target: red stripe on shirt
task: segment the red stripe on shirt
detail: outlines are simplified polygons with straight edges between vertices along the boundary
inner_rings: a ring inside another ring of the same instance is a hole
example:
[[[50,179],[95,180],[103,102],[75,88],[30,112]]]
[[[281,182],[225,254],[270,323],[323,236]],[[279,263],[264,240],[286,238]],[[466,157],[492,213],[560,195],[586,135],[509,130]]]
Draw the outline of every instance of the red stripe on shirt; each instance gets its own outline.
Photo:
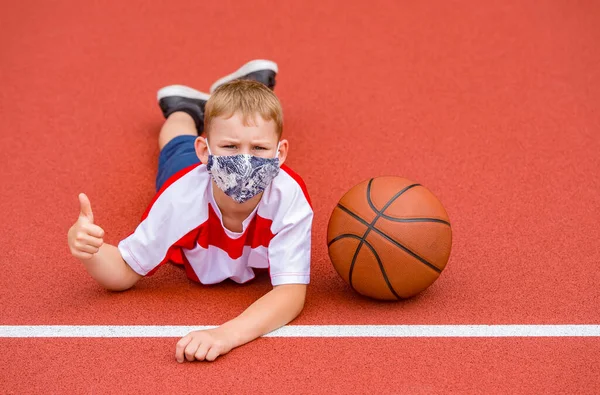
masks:
[[[209,215],[208,220],[201,225],[199,229],[200,232],[197,241],[202,248],[208,249],[209,246],[213,246],[226,252],[232,260],[240,258],[243,254],[243,248],[248,245],[253,249],[261,246],[268,247],[271,241],[275,235],[271,231],[272,220],[265,219],[256,214],[249,223],[244,233],[238,238],[232,238],[228,236],[222,226],[220,219],[214,210],[211,204],[208,204]]]
[[[211,246],[218,248],[226,252],[230,258],[234,260],[242,257],[244,247],[248,246],[253,249],[262,246],[267,248],[275,235],[271,232],[272,220],[266,219],[256,214],[248,225],[244,233],[238,238],[234,239],[228,236],[222,226],[220,219],[214,210],[211,204],[208,204],[209,215],[207,220],[197,228],[191,231],[171,246],[162,262],[149,272],[147,276],[151,275],[163,264],[170,261],[176,264],[183,265],[189,278],[199,283],[198,278],[182,250],[185,249],[191,250],[196,247],[196,243],[203,248],[207,249]]]
[[[285,164],[281,166],[281,170],[285,171],[288,175],[289,175],[298,183],[302,190],[305,197],[311,208],[312,210],[312,205],[308,192],[307,188],[302,178],[296,173],[292,170],[286,165]]]
[[[161,266],[165,263],[170,261],[179,265],[186,265],[186,271],[191,279],[199,281],[188,262],[181,248],[190,249],[194,249],[200,230],[198,227],[189,232],[170,247],[165,255],[165,257],[159,264],[146,274],[146,276],[150,276]],[[192,275],[188,272],[192,271]]]

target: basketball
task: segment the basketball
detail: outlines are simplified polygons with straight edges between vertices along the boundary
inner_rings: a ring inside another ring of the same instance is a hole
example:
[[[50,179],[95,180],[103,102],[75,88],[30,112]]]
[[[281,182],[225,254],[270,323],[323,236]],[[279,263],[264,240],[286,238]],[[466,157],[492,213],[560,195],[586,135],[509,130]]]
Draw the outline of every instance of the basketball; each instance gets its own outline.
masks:
[[[415,182],[399,177],[386,176],[367,180],[353,187],[342,197],[330,216],[327,234],[328,251],[332,263],[337,272],[350,287],[361,295],[380,300],[396,300],[408,298],[421,292],[435,282],[447,264],[451,249],[452,233],[448,215],[439,200],[425,187]]]

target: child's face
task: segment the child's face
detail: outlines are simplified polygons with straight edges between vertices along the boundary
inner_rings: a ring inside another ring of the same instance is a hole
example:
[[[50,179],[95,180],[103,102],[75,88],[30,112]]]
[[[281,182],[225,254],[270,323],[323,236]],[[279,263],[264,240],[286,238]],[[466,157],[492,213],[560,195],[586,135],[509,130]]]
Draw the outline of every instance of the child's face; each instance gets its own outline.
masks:
[[[212,154],[219,156],[227,156],[241,154],[248,154],[260,157],[269,158],[274,158],[277,154],[277,149],[278,143],[280,143],[279,154],[280,164],[283,164],[287,155],[288,145],[287,140],[279,140],[276,131],[276,125],[273,120],[265,121],[259,114],[249,125],[244,125],[242,115],[238,113],[227,119],[220,117],[214,118],[211,123],[208,139],[208,143]],[[206,147],[206,139],[202,137],[198,137],[196,141],[196,152],[202,163],[208,163],[208,150]]]

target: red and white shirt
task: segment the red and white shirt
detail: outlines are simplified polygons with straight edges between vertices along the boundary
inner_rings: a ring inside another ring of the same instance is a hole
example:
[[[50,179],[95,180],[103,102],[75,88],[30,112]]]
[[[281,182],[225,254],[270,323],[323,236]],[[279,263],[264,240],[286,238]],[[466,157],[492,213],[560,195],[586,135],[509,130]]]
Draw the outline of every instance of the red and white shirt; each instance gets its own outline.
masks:
[[[239,233],[230,231],[223,226],[221,213],[214,199],[211,177],[204,164],[197,164],[182,170],[170,178],[157,194],[143,216],[142,221],[133,233],[118,244],[118,248],[124,260],[140,275],[150,275],[162,264],[169,261],[184,265],[189,278],[204,284],[214,284],[229,279],[242,284],[256,277],[253,269],[269,269],[272,285],[291,284],[308,284],[310,275],[311,235],[313,212],[306,188],[301,178],[284,165],[271,184],[266,188],[258,205],[243,223],[243,231]]]

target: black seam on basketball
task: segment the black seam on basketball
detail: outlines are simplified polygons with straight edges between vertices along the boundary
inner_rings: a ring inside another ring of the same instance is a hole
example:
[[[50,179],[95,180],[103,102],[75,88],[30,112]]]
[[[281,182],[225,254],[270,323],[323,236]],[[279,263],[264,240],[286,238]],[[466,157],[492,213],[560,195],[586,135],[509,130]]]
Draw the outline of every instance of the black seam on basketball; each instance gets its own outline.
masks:
[[[359,252],[364,242],[365,242],[364,237],[366,237],[366,233],[363,238],[360,238],[360,242],[356,249],[352,259],[351,264],[349,270],[349,283],[352,288],[355,289],[352,282],[353,271],[356,261]]]
[[[357,238],[361,239],[360,236],[359,236],[352,234],[344,234],[340,235],[331,240],[328,244],[328,247],[332,245],[332,244],[340,239],[347,237]]]
[[[349,237],[357,239],[361,241],[361,246],[364,239],[359,236],[352,234],[342,234],[333,239],[327,244],[329,248],[332,244],[340,239]],[[354,266],[356,259],[357,253],[355,250],[355,256],[354,254],[353,259],[349,268],[349,286],[356,291],[353,286],[352,281],[352,275]]]
[[[426,222],[440,223],[451,227],[451,224],[448,222],[440,219],[432,218],[397,218],[388,216],[382,213],[381,217],[387,220],[395,222],[409,223],[414,222],[421,222],[419,223]]]
[[[371,230],[371,226],[370,228],[369,226],[361,238],[360,237],[361,241],[357,247],[356,247],[349,270],[349,282],[352,288],[354,289],[353,285],[352,284],[352,279],[353,269],[358,255],[360,250],[362,247],[363,243]],[[370,188],[370,186],[374,179],[370,179],[368,184],[367,191],[367,195],[368,195]]]
[[[377,231],[383,236],[401,248],[414,257],[434,270],[440,272],[442,271],[434,265],[430,263],[426,260],[410,250],[408,248],[397,242],[392,238],[383,232],[379,231],[375,226],[376,223],[390,205],[403,194],[407,191],[413,188],[422,185],[417,183],[416,183],[407,186],[393,196],[383,207],[380,212],[376,211],[378,213],[377,215],[369,225],[368,223],[369,229],[365,233],[364,238],[366,238],[368,232],[372,229]],[[370,179],[367,189],[367,200],[373,209],[375,208],[370,196],[371,188],[372,183],[374,179]],[[355,217],[359,218],[358,216]]]
[[[361,246],[363,241],[364,243],[364,239],[359,236],[352,234],[343,234],[338,236],[332,240],[328,243],[328,247],[332,245],[332,244],[340,239],[350,237],[350,238],[354,238],[359,240],[362,242],[358,245]],[[349,268],[349,284],[353,290],[357,291],[356,290],[353,286],[352,281],[352,274],[356,259],[358,247],[357,246],[357,250],[356,250]]]
[[[373,203],[370,196],[371,186],[374,179],[371,179],[367,186],[367,201],[370,206],[374,212],[378,214],[377,218],[374,221],[385,212],[386,209],[398,198],[408,190],[417,186],[421,186],[421,184],[412,184],[406,187],[400,191],[389,200],[384,206],[380,212]]]
[[[389,241],[406,252],[413,257],[429,267],[440,274],[442,270],[438,268],[406,247],[395,240],[360,217],[359,216],[340,204],[336,205],[338,207],[369,228],[365,233],[364,237],[366,238],[366,236],[370,230],[372,230],[380,235],[384,237]]]
[[[368,184],[367,189],[367,201],[373,211],[381,217],[391,221],[398,222],[431,222],[442,223],[451,226],[449,222],[443,220],[432,218],[397,218],[386,215],[384,212],[388,205],[383,208],[382,211],[378,211],[370,197],[371,184],[374,179],[371,179]],[[410,189],[417,186],[421,186],[421,184],[413,184],[400,191],[400,195]]]
[[[402,299],[396,292],[390,282],[384,267],[379,256],[377,252],[371,244],[359,236],[352,234],[343,234],[333,239],[328,245],[329,246],[339,239],[346,238],[352,238],[356,239],[361,240],[361,244],[359,246],[364,243],[371,251],[375,257],[384,279],[389,289],[392,293],[397,299]],[[349,277],[349,283],[352,289],[356,290],[352,283],[352,275],[357,255],[358,255],[358,246],[350,266]]]

